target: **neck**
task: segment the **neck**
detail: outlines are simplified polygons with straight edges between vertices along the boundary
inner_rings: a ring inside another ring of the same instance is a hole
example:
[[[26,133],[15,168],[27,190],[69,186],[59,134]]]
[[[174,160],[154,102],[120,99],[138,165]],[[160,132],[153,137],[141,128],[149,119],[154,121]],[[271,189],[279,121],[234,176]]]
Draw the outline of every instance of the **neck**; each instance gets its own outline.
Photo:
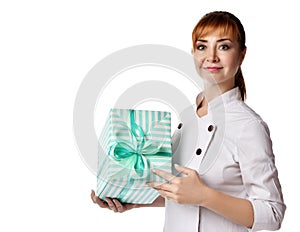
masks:
[[[204,85],[204,94],[207,101],[209,102],[215,98],[232,89],[235,87],[233,82],[233,85],[232,83],[214,84],[206,82]]]

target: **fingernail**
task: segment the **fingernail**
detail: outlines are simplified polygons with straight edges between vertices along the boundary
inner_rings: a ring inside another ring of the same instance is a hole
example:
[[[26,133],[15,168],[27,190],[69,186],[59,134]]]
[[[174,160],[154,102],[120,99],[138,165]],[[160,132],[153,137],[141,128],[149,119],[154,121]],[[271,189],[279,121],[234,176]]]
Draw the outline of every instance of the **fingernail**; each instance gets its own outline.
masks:
[[[179,165],[178,164],[174,164],[174,167],[178,167]]]
[[[155,173],[156,173],[156,169],[152,169],[152,172]]]

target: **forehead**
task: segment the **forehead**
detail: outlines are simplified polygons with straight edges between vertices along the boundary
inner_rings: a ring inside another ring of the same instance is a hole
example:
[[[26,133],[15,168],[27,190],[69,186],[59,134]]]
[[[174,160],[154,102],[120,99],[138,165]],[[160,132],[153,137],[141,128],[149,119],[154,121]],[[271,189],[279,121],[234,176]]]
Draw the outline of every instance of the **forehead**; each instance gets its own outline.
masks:
[[[196,31],[196,40],[203,39],[206,37],[210,37],[210,36],[214,37],[223,38],[228,38],[232,40],[233,41],[237,41],[238,39],[238,34],[236,30],[231,26],[227,25],[207,25],[197,29],[197,33]]]

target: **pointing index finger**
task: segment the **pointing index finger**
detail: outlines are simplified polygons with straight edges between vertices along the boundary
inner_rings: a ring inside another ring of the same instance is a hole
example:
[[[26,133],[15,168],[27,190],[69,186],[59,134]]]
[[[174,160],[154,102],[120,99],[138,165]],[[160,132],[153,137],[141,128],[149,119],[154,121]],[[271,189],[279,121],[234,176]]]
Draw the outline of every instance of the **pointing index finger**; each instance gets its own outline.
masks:
[[[152,171],[157,175],[170,182],[175,178],[175,176],[168,172],[164,171],[160,169],[153,169]]]
[[[182,166],[181,166],[177,164],[174,165],[174,166],[177,171],[181,173],[187,175],[189,175],[196,170],[189,168]]]

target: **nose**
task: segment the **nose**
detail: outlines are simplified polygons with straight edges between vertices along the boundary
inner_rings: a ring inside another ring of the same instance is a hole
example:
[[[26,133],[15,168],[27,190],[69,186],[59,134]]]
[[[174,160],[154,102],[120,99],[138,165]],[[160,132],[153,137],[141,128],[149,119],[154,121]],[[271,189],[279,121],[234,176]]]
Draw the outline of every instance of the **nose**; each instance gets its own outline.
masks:
[[[209,49],[209,50],[207,54],[206,61],[211,63],[215,63],[219,61],[219,58],[218,58],[216,50],[213,48]]]

